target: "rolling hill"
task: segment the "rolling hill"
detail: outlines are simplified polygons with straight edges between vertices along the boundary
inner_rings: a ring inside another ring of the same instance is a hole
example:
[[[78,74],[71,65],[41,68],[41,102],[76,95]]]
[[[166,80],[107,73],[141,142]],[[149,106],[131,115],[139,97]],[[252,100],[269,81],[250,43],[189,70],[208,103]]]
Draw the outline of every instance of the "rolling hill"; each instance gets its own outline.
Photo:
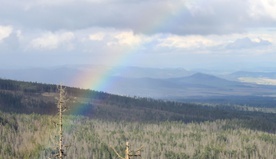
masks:
[[[233,96],[275,96],[276,88],[275,86],[269,86],[253,84],[239,82],[235,81],[231,81],[214,76],[206,74],[201,73],[197,73],[190,76],[183,77],[162,79],[148,78],[132,78],[116,77],[112,77],[110,81],[112,80],[111,87],[107,88],[103,91],[112,93],[117,94],[135,96],[149,97],[165,99],[193,98],[210,97]]]
[[[276,130],[276,118],[274,114],[237,110],[231,107],[225,107],[221,105],[211,107],[202,105],[187,103],[183,103],[171,101],[158,100],[150,98],[138,97],[131,97],[108,94],[108,93],[94,91],[81,89],[70,87],[66,87],[67,97],[68,114],[86,116],[90,118],[115,121],[134,121],[149,122],[172,121],[192,122],[211,121],[221,119],[238,119],[245,120],[249,122],[253,122],[257,120],[263,124],[257,126],[253,124],[255,129],[266,129],[266,131],[272,131]],[[53,85],[36,83],[7,80],[0,79],[0,110],[5,112],[18,113],[24,113],[29,114],[33,113],[53,115],[57,113],[56,101],[57,93],[57,86]]]

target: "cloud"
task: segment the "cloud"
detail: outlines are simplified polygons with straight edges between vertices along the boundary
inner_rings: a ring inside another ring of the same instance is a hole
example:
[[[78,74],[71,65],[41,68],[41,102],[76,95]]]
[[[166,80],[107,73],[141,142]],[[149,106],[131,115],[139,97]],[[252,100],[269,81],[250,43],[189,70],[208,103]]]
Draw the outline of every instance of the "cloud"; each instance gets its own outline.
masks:
[[[89,35],[89,39],[95,41],[102,41],[104,39],[105,35],[103,32],[99,32],[94,34]]]
[[[200,36],[175,36],[173,35],[166,38],[160,39],[160,43],[157,45],[160,47],[166,47],[177,48],[190,49],[194,49],[210,47],[215,45],[217,44],[213,41],[204,37]]]
[[[6,38],[9,37],[13,30],[14,29],[10,26],[1,26],[0,24],[0,42]]]
[[[144,34],[150,34],[169,33],[179,35],[192,35],[221,34],[238,33],[246,31],[249,27],[266,27],[276,24],[275,20],[276,16],[275,14],[276,6],[274,0],[247,0],[243,1],[237,0],[207,0],[209,1],[199,0],[190,1],[182,0],[164,0],[160,1],[154,0],[82,0],[61,0],[53,1],[41,0],[37,1],[33,0],[25,0],[19,2],[15,0],[11,0],[1,2],[0,11],[0,23],[7,23],[13,25],[19,25],[25,28],[51,31],[68,30],[81,30],[93,27],[110,28],[114,28],[118,30],[130,30],[135,33]]]
[[[114,35],[115,40],[116,38],[116,43],[120,45],[139,45],[142,41],[142,37],[141,37],[138,35],[134,35],[133,32],[129,32],[131,31],[127,32],[121,32]]]
[[[143,66],[143,61],[147,60],[149,64],[162,67],[169,65],[181,65],[185,66],[183,59],[191,64],[198,65],[197,59],[210,60],[209,64],[216,60],[225,61],[229,59],[238,60],[242,56],[255,62],[260,59],[273,59],[276,47],[276,34],[275,30],[276,22],[275,2],[271,0],[182,0],[62,0],[51,1],[47,0],[23,0],[19,1],[13,0],[6,1],[0,0],[0,53],[5,56],[9,55],[11,59],[16,58],[26,60],[37,58],[33,63],[40,65],[37,61],[42,57],[52,59],[52,55],[59,56],[60,59],[66,59],[66,62],[85,63],[95,62],[110,63],[123,55],[130,52],[136,61],[137,65]],[[1,55],[1,62],[12,63],[4,60]],[[137,55],[141,60],[136,60]],[[129,60],[130,65],[134,60]]]
[[[133,31],[123,30],[120,31],[112,29],[106,29],[105,31],[101,30],[102,31],[93,31],[88,37],[89,40],[91,41],[95,41],[104,43],[109,46],[119,45],[124,46],[124,45],[131,46],[139,45],[148,41],[148,39],[146,36],[142,35],[134,34]]]
[[[30,46],[35,49],[41,49],[52,50],[57,48],[62,45],[67,44],[72,40],[74,39],[74,34],[71,32],[57,33],[47,32],[49,33],[45,33],[39,37],[38,37],[34,39],[30,42]]]
[[[266,40],[260,39],[258,39],[254,41],[247,37],[239,39],[238,39],[231,43],[226,46],[227,49],[248,49],[252,48],[261,47],[272,45],[272,43]]]
[[[255,0],[251,0],[250,3],[250,15],[254,18],[259,20],[263,18],[268,18],[276,20],[276,11],[275,13],[276,7],[276,1],[274,0],[261,0],[263,1]]]
[[[12,53],[10,52],[18,51],[20,47],[20,40],[22,36],[21,35],[20,30],[17,30],[15,29],[11,26],[0,26],[0,54],[3,53],[3,54]],[[1,57],[3,57],[2,55]]]

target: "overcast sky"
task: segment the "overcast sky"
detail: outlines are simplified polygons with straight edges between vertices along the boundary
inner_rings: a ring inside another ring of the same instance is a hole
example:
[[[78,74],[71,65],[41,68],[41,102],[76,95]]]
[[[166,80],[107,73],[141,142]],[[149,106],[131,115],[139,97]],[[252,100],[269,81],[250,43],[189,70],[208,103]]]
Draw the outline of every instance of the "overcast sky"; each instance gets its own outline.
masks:
[[[276,68],[276,0],[270,0],[53,0],[0,0],[0,58],[1,68],[45,67],[60,65],[91,64],[118,65],[125,65],[149,67],[180,67],[189,69],[198,68],[205,68],[233,69],[264,68],[269,67]]]

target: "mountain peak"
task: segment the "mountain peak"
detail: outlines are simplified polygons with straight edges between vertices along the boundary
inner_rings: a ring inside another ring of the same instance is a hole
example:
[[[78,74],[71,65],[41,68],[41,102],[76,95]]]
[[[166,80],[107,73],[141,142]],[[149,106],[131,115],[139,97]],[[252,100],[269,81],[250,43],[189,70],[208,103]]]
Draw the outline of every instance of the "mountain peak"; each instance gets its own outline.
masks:
[[[198,72],[199,73],[192,74],[194,75],[189,76],[190,78],[201,79],[210,79],[208,80],[213,79],[220,79],[218,77],[211,75]]]

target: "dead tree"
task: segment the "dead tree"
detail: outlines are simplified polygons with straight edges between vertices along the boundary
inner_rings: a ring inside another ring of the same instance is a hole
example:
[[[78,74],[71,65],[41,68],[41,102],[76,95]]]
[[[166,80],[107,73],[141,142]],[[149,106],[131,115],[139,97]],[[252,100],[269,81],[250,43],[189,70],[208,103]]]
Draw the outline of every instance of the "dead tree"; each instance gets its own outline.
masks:
[[[143,147],[142,145],[139,149],[138,149],[134,151],[132,151],[130,150],[130,146],[128,142],[126,142],[125,157],[123,157],[114,149],[116,148],[111,147],[117,156],[121,159],[130,159],[132,157],[136,157],[140,156],[141,158],[141,151]]]
[[[58,114],[59,120],[56,124],[59,128],[57,148],[58,152],[56,153],[54,157],[59,159],[63,159],[66,156],[63,143],[63,112],[66,111],[67,107],[66,106],[66,92],[63,86],[61,85],[59,85],[58,88],[59,94],[57,106],[58,108]]]

